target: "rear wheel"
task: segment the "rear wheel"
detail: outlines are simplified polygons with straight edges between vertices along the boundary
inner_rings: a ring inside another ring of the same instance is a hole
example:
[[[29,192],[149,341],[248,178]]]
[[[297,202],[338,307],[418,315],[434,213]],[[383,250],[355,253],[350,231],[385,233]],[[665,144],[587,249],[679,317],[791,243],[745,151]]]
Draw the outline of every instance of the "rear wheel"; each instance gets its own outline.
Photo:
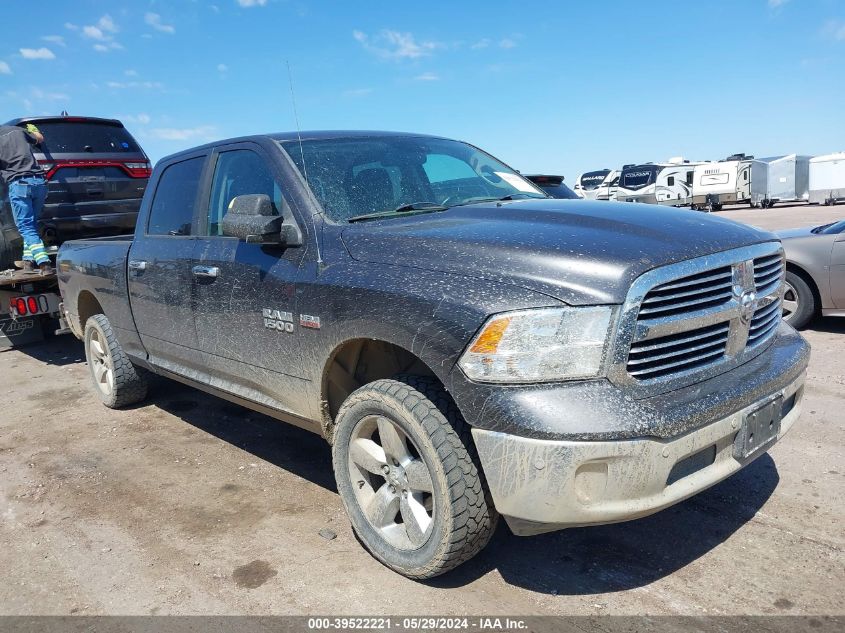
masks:
[[[89,318],[85,327],[84,338],[86,357],[95,390],[105,406],[112,408],[120,408],[143,400],[147,393],[147,372],[131,363],[117,340],[105,315],[99,314]]]
[[[358,389],[344,402],[338,414],[333,447],[333,465],[339,492],[355,532],[374,557],[387,566],[408,577],[418,579],[430,578],[450,570],[477,554],[488,542],[495,528],[497,516],[487,495],[467,426],[449,397],[435,380],[419,376],[402,376],[395,379],[375,381]]]
[[[800,275],[787,271],[786,276],[783,303],[783,318],[788,324],[797,329],[805,327],[813,318],[816,312],[816,304],[815,295],[807,282]]]

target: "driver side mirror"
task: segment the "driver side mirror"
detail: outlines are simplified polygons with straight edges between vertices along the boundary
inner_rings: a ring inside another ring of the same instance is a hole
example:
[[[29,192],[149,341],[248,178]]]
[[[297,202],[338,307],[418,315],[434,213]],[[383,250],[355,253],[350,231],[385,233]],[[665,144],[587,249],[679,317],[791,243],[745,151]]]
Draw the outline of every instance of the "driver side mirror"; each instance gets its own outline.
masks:
[[[248,243],[254,243],[270,245],[299,246],[302,242],[302,236],[299,227],[291,220],[286,221],[284,217],[277,212],[269,196],[265,194],[247,194],[233,198],[222,221],[222,232],[224,236],[239,238]]]

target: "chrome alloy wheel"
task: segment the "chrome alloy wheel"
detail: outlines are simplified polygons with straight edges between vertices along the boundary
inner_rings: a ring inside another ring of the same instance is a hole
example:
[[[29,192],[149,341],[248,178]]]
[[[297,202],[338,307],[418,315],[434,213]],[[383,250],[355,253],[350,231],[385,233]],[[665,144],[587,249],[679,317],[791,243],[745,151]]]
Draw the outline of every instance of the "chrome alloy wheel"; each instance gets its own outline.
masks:
[[[782,317],[787,320],[799,310],[799,296],[795,288],[786,280],[785,285],[784,295],[782,303]]]
[[[425,543],[431,531],[435,509],[434,505],[432,476],[413,441],[397,424],[383,416],[371,415],[361,419],[352,432],[348,455],[348,465],[351,483],[358,503],[368,522],[391,546],[404,550],[417,549]]]
[[[114,371],[108,349],[98,329],[94,328],[90,332],[88,345],[91,368],[97,387],[106,395],[110,395],[114,388]]]

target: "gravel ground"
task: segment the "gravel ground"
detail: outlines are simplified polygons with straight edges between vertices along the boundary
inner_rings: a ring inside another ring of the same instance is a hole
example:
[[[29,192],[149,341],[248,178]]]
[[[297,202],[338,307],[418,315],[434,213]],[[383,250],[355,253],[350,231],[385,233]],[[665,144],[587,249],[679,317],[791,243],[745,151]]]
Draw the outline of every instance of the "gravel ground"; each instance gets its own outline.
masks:
[[[845,320],[820,320],[804,333],[813,346],[803,416],[787,437],[770,452],[730,479],[679,505],[645,519],[617,525],[570,530],[532,538],[516,538],[502,526],[484,553],[452,574],[427,583],[411,582],[384,568],[363,550],[350,530],[333,483],[329,449],[320,438],[172,382],[157,382],[147,403],[122,412],[102,408],[91,391],[81,343],[67,336],[0,355],[0,376],[6,391],[0,426],[0,608],[2,614],[587,614],[844,614],[840,592],[845,583],[843,505],[845,398]],[[733,209],[718,214],[768,228],[817,224],[845,216],[845,208],[803,207],[766,210]]]

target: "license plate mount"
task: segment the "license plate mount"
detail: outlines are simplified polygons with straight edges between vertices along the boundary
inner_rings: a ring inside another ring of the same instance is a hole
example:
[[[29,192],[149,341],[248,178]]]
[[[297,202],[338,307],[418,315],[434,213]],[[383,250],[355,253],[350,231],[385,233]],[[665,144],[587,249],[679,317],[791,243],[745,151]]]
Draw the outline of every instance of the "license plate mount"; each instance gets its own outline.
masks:
[[[776,440],[780,432],[782,417],[783,397],[779,396],[768,401],[745,415],[740,429],[734,441],[733,452],[734,458],[742,462],[767,450]]]

